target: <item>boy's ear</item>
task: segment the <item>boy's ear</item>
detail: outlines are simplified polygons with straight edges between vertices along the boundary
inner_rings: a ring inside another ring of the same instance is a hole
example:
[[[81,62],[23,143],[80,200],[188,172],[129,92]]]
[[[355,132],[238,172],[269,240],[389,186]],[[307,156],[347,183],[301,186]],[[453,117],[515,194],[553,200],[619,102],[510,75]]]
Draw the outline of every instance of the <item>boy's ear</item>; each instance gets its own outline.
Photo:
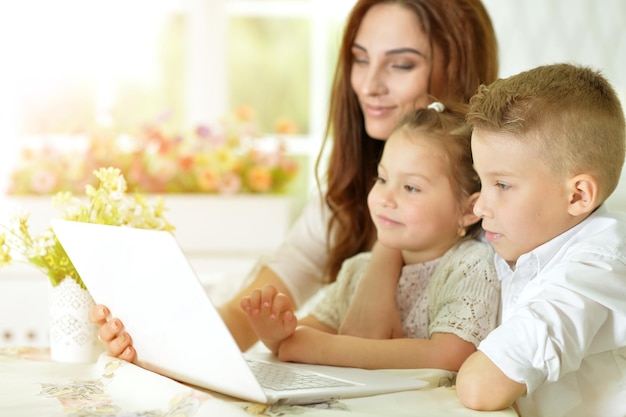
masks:
[[[467,227],[478,222],[480,219],[480,217],[474,214],[474,206],[481,193],[477,192],[470,195],[464,208],[462,215],[462,226]]]
[[[568,191],[569,193],[569,200],[568,213],[573,216],[585,215],[591,213],[599,204],[599,190],[596,178],[588,174],[581,174],[570,178]]]

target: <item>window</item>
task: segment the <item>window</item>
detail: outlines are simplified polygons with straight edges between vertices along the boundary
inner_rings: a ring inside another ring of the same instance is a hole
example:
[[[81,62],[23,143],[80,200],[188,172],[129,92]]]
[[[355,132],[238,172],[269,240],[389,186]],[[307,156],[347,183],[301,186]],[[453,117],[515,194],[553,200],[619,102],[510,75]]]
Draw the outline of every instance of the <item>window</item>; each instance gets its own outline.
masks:
[[[202,123],[213,123],[227,113],[244,107],[255,113],[262,132],[272,136],[281,127],[289,134],[289,148],[309,161],[309,174],[320,146],[325,125],[329,89],[341,30],[352,0],[171,0],[154,3],[148,0],[128,2],[117,0],[96,3],[77,0],[27,0],[0,5],[0,35],[6,57],[0,78],[0,89],[5,92],[0,98],[0,135],[15,139],[6,142],[0,159],[2,180],[6,178],[11,162],[24,144],[44,136],[67,136],[111,126],[130,132],[155,119],[166,120],[170,129],[185,130]]]
[[[286,120],[295,124],[297,131],[288,142],[290,149],[305,156],[308,162],[308,186],[313,185],[313,164],[321,146],[325,127],[330,86],[344,21],[355,0],[221,0],[211,3],[209,11],[205,2],[197,0],[192,3],[196,9],[189,12],[194,16],[206,16],[206,22],[196,21],[196,25],[213,31],[210,35],[203,33],[197,38],[191,40],[198,61],[204,59],[207,70],[217,75],[205,81],[210,87],[190,88],[189,101],[200,105],[191,107],[192,118],[211,113],[213,118],[220,116],[215,111],[223,111],[225,102],[228,109],[247,107],[254,111],[264,132],[271,135],[277,131],[277,123]],[[214,68],[214,63],[225,59],[225,67]],[[211,51],[211,56],[202,57],[202,51]],[[218,45],[211,39],[227,39]],[[206,91],[212,92],[206,97],[200,97]],[[192,65],[199,69],[202,64]]]
[[[3,2],[0,6],[0,49],[3,54],[3,64],[0,70],[0,132],[3,147],[0,153],[0,186],[5,189],[8,176],[21,149],[28,145],[36,146],[42,142],[42,138],[69,143],[72,138],[114,125],[122,130],[132,130],[172,108],[180,107],[184,101],[184,93],[180,88],[181,67],[184,35],[180,6],[173,1],[155,3],[148,0],[93,2],[84,2],[80,0],[27,0],[22,2]],[[182,120],[182,115],[172,111],[172,120]]]

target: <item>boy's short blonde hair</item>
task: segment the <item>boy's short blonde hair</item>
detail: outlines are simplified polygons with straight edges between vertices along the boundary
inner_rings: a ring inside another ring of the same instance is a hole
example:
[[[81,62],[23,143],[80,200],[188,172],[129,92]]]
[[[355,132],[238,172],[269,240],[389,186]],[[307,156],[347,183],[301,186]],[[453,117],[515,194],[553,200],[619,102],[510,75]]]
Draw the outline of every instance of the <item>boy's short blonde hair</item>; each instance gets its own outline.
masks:
[[[483,84],[470,102],[467,122],[476,129],[509,133],[534,147],[537,153],[557,176],[567,176],[585,173],[597,178],[599,189],[600,203],[610,196],[618,184],[625,158],[626,132],[624,113],[618,97],[609,82],[597,71],[581,66],[562,63],[551,65],[541,66],[504,79],[500,79],[487,86]]]

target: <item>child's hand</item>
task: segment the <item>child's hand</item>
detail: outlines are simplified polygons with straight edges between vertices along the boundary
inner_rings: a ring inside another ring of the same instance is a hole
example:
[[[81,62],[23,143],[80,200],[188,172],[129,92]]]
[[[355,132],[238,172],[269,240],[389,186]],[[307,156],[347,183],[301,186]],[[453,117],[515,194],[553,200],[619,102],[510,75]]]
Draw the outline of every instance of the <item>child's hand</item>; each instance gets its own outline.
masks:
[[[110,318],[110,311],[105,305],[94,305],[89,312],[89,320],[93,323],[99,326],[98,335],[99,340],[106,345],[107,354],[133,363],[137,358],[136,352],[132,344],[132,339],[126,331],[122,322],[116,318]]]
[[[243,297],[240,304],[242,308],[247,314],[251,324],[260,339],[272,352],[276,354],[281,342],[288,337],[294,332],[297,325],[297,321],[294,311],[294,305],[291,299],[284,294],[278,293],[275,287],[268,285],[261,290],[254,290],[250,296]]]

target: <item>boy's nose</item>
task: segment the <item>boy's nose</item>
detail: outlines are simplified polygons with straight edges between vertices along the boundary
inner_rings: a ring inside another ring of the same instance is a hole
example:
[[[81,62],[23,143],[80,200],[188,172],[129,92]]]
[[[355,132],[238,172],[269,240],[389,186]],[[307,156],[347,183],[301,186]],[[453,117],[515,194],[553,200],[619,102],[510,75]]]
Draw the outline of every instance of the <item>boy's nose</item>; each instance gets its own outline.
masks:
[[[473,211],[475,215],[483,219],[486,215],[486,210],[484,204],[484,198],[482,194],[482,192],[477,199],[473,207]]]

